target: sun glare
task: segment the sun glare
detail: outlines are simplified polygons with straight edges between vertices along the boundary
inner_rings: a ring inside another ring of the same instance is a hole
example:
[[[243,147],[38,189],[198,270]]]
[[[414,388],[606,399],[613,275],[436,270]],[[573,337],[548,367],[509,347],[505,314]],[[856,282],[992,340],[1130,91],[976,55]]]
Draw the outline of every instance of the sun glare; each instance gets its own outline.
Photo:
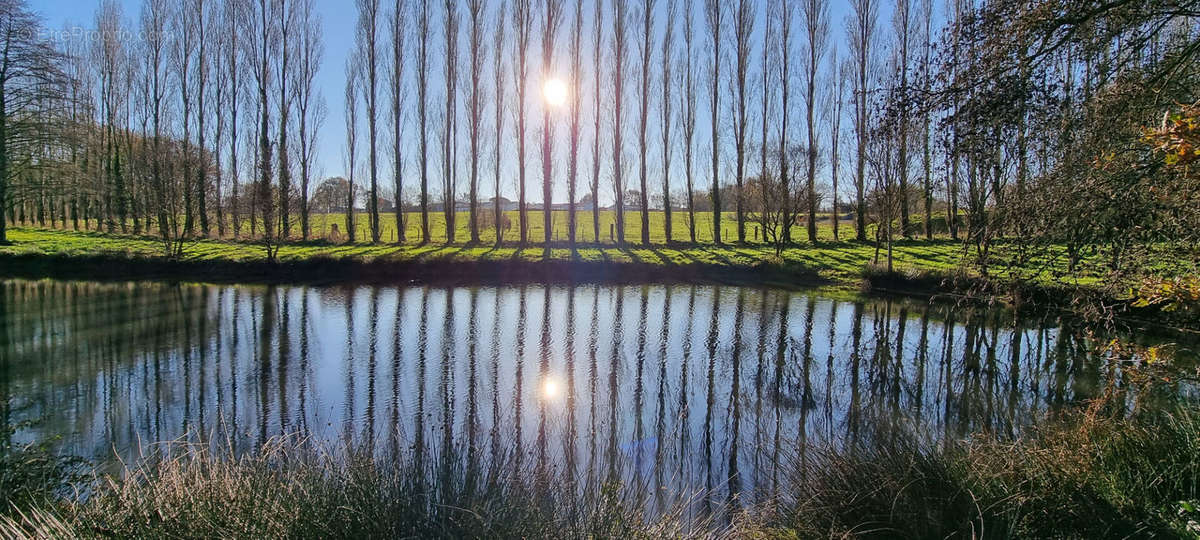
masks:
[[[566,103],[568,95],[568,88],[564,81],[558,78],[549,78],[544,84],[543,92],[544,98],[548,104],[555,107],[559,107]]]
[[[559,388],[557,382],[553,379],[547,379],[543,384],[543,391],[544,397],[548,398],[552,398],[556,397],[559,393]]]

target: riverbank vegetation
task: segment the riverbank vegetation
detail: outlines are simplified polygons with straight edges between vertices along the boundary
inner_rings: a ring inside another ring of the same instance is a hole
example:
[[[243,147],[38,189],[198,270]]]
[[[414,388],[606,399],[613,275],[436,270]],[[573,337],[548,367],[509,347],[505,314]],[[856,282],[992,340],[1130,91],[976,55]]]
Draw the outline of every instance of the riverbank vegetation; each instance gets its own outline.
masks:
[[[954,441],[877,425],[869,436],[839,448],[790,448],[783,490],[768,504],[744,506],[736,500],[706,501],[703,493],[683,497],[651,513],[655,492],[601,479],[585,485],[560,479],[561,467],[515,469],[511,461],[481,464],[423,462],[403,453],[378,453],[350,444],[335,451],[293,438],[274,439],[249,454],[233,456],[221,446],[175,443],[119,475],[73,476],[77,491],[64,490],[66,469],[22,466],[50,459],[31,446],[12,457],[12,448],[4,448],[13,471],[41,475],[35,492],[25,492],[0,514],[0,534],[9,537],[257,537],[262,538],[373,537],[538,538],[743,536],[777,538],[970,536],[978,538],[1160,536],[1186,537],[1200,534],[1200,413],[1190,404],[1160,410],[1128,412],[1101,399],[1044,422],[1011,440],[990,432]]]
[[[44,277],[104,279],[161,278],[199,281],[320,282],[364,282],[493,283],[543,281],[566,282],[694,282],[717,281],[768,284],[778,286],[826,286],[851,290],[953,295],[1069,309],[1087,316],[1108,320],[1121,314],[1147,317],[1178,326],[1193,327],[1200,299],[1200,283],[1187,253],[1162,245],[1136,271],[1116,272],[1108,265],[1107,252],[1099,251],[1073,257],[1067,247],[1044,247],[1032,253],[1020,242],[999,240],[990,248],[988,272],[981,272],[975,258],[963,244],[950,238],[898,240],[891,244],[891,268],[882,263],[881,245],[868,242],[827,240],[812,246],[803,244],[781,249],[763,242],[723,245],[678,243],[646,246],[606,243],[570,244],[383,244],[314,241],[280,243],[272,261],[254,240],[200,239],[187,243],[181,252],[164,257],[156,237],[33,227],[10,230],[14,244],[0,247],[1,274],[29,278]],[[828,234],[828,225],[817,230]]]
[[[244,281],[297,282],[354,281],[494,282],[546,279],[553,281],[703,281],[708,280],[769,283],[781,286],[832,286],[841,288],[906,290],[917,293],[957,292],[965,284],[994,284],[988,296],[1005,296],[1010,285],[1112,295],[1104,286],[1102,266],[1089,259],[1071,272],[1066,268],[1065,253],[1040,257],[1010,274],[995,272],[986,282],[965,263],[962,245],[949,239],[901,241],[893,245],[893,271],[880,265],[878,247],[853,241],[827,242],[814,247],[798,246],[781,250],[762,244],[717,246],[701,244],[680,244],[644,247],[607,244],[493,245],[385,245],[333,243],[317,241],[282,244],[271,262],[255,242],[207,239],[192,242],[178,255],[163,257],[153,237],[34,228],[16,228],[9,232],[15,244],[0,247],[0,258],[7,266],[0,273],[13,276],[87,277],[112,279],[150,277],[207,281]],[[1123,289],[1109,300],[1132,302]],[[995,249],[996,258],[1008,252],[1004,246]],[[960,283],[942,283],[957,278]]]

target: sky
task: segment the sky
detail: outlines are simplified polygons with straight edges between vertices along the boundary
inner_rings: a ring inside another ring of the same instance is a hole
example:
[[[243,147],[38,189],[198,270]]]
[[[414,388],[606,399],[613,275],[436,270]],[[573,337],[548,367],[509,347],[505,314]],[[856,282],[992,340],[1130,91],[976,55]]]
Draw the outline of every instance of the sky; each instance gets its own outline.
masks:
[[[357,43],[357,12],[350,1],[316,0],[316,7],[322,22],[325,47],[324,61],[315,83],[326,104],[328,113],[319,133],[315,177],[346,176],[345,61]],[[527,183],[530,201],[541,201],[541,158],[542,94],[540,40],[536,26],[531,45],[527,153]],[[94,28],[99,0],[30,0],[31,9],[40,14],[49,30],[63,30],[62,39],[85,39],[86,31]],[[431,139],[428,159],[430,171],[441,171],[441,155],[437,137],[445,102],[440,16],[431,25],[432,36],[431,53],[430,103]],[[416,92],[410,74],[403,135],[405,154],[405,198],[413,198],[417,179]],[[637,135],[637,102],[633,98],[638,82],[634,72],[626,87],[625,152],[627,187],[636,187],[638,170]],[[708,159],[710,120],[706,87],[701,73],[695,166],[697,187],[707,185],[711,165]],[[568,116],[566,108],[551,111],[555,145],[554,202],[566,202],[565,180]],[[510,110],[507,117],[501,155],[502,195],[516,199],[516,167],[515,122]],[[490,94],[484,114],[480,190],[489,196],[493,191],[494,129]],[[459,84],[458,157],[459,193],[465,193],[468,168],[467,120],[464,108],[466,81]],[[721,130],[723,181],[733,179],[732,128],[729,124],[731,88],[722,85],[723,126]],[[661,184],[661,147],[657,106],[652,104],[650,127],[649,184],[652,195]],[[830,38],[840,58],[846,58],[845,21],[850,9],[845,1],[831,1]],[[554,76],[569,81],[569,30],[574,2],[569,1],[558,39]],[[601,127],[601,202],[612,202],[611,133],[606,130],[607,118]],[[588,191],[585,179],[590,176],[592,117],[586,106],[581,120],[580,197]],[[380,185],[392,185],[390,119],[380,118],[379,137]],[[683,0],[680,5],[696,8],[696,40],[701,67],[706,65],[703,46],[706,39],[701,0]],[[793,139],[804,140],[799,79],[793,83]],[[143,0],[121,0],[126,26],[135,29]],[[595,64],[589,52],[582,62],[582,97],[588,103],[595,74],[586,71]],[[670,171],[673,189],[683,190],[682,152],[674,152]],[[467,70],[467,23],[464,13],[459,32],[460,72]],[[584,49],[589,49],[592,0],[584,0]],[[660,37],[666,16],[666,0],[658,0],[655,35]],[[891,1],[880,6],[879,30],[890,29]],[[763,40],[763,11],[760,4],[753,40],[756,48]],[[750,110],[757,111],[756,98],[760,85],[752,73]],[[359,154],[365,157],[366,129],[365,120],[359,129]],[[389,107],[390,97],[381,80],[379,95],[381,108]],[[356,168],[356,182],[366,178],[365,161]],[[751,135],[760,131],[756,113],[750,121]],[[499,1],[487,2],[490,24]],[[682,18],[676,18],[676,34],[682,38]],[[381,47],[386,47],[387,30],[380,28]],[[843,120],[843,141],[847,140],[850,123]],[[441,186],[440,173],[430,178],[430,185]],[[637,69],[636,51],[630,51],[629,62]],[[514,102],[510,71],[508,97]],[[606,11],[605,30],[610,30],[610,14]],[[819,144],[827,150],[829,133]],[[802,31],[798,20],[793,30],[797,35]],[[415,53],[409,53],[410,65],[415,65]],[[727,38],[725,49],[732,53],[732,45]],[[798,58],[801,36],[796,35]],[[485,80],[490,81],[490,68],[486,68]],[[829,90],[829,81],[823,81],[822,89]],[[605,84],[611,74],[601,73]],[[657,57],[660,49],[656,43],[653,55]],[[652,78],[658,78],[658,70],[652,70]],[[359,118],[366,118],[360,105]],[[637,29],[631,28],[631,42]],[[683,141],[677,131],[674,140]],[[672,106],[679,110],[678,100]]]

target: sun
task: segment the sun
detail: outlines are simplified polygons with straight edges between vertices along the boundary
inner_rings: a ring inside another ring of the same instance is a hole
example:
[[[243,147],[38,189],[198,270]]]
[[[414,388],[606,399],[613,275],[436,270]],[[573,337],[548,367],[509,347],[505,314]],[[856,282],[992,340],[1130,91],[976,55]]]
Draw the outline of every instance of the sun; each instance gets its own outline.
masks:
[[[551,77],[545,81],[543,89],[544,98],[548,104],[554,107],[562,106],[566,103],[568,96],[568,89],[566,84],[562,79]]]

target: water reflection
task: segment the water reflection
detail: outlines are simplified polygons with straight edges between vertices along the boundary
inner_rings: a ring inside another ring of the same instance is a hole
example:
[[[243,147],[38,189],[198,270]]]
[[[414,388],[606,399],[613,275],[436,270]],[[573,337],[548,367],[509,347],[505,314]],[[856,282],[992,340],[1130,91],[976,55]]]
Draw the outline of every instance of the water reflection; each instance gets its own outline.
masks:
[[[687,285],[441,288],[419,287],[271,287],[0,281],[0,421],[7,427],[32,418],[43,421],[18,436],[60,435],[62,452],[135,460],[150,442],[220,435],[241,450],[278,435],[299,433],[320,440],[346,439],[391,455],[410,455],[420,469],[447,479],[453,467],[465,467],[472,479],[503,462],[534,471],[539,482],[560,479],[568,491],[595,490],[610,480],[638,486],[660,507],[682,494],[704,492],[704,506],[738,506],[772,494],[782,481],[781,461],[794,450],[803,461],[810,447],[866,438],[877,423],[902,421],[949,439],[980,430],[1012,435],[1042,413],[1115,389],[1131,407],[1154,396],[1141,393],[1120,365],[1094,355],[1098,339],[1058,319],[1015,320],[1010,314],[898,300],[844,301],[807,294],[745,288]]]

